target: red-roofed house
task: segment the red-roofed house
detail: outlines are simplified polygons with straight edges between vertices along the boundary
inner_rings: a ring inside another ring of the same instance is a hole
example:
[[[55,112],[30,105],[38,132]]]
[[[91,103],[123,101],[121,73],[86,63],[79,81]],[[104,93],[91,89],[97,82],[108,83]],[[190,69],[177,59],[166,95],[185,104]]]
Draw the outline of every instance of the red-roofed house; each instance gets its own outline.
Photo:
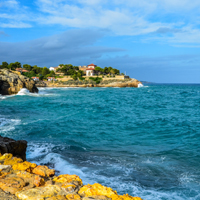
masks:
[[[39,81],[39,77],[30,77],[35,81]]]
[[[49,81],[53,81],[51,80],[56,81],[55,77],[47,77],[48,82]]]
[[[96,66],[97,68],[97,65],[91,64],[87,66],[89,67],[87,68],[91,68],[95,69]]]

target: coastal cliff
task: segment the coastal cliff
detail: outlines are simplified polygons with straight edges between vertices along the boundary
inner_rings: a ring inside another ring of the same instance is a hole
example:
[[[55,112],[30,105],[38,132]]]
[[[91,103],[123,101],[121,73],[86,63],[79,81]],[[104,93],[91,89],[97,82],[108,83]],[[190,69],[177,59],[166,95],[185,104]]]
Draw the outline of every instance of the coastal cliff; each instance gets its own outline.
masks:
[[[20,158],[14,157],[11,153],[0,154],[0,197],[2,197],[6,200],[6,199],[37,200],[102,200],[143,200],[139,197],[133,197],[127,194],[122,195],[118,195],[117,191],[115,191],[111,188],[102,185],[97,183],[90,185],[91,184],[83,185],[82,181],[79,176],[66,174],[57,176],[55,174],[55,170],[43,165],[39,165],[26,161],[24,161]]]
[[[37,94],[38,90],[36,86],[34,81],[22,75],[18,72],[16,72],[6,69],[0,69],[0,94],[5,95],[17,94],[22,88],[26,88],[27,89],[31,92],[33,93],[36,92]]]

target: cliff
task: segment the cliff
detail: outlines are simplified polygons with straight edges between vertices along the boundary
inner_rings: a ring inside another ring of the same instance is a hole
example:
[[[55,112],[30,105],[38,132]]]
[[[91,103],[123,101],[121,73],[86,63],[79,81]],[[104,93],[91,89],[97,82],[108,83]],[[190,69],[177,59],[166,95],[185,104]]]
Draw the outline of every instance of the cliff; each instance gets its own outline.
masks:
[[[35,93],[33,92],[38,92],[38,90],[36,86],[34,81],[24,76],[17,72],[6,69],[0,69],[0,94],[5,95],[17,94],[22,88],[27,88],[30,92]]]

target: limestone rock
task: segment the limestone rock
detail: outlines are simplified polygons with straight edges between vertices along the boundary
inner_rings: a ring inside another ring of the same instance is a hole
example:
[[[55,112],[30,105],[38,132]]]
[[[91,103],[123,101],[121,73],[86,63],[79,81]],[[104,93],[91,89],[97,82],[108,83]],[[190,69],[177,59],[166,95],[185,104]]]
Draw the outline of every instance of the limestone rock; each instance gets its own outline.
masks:
[[[26,155],[27,141],[23,140],[20,140],[16,141],[16,140],[5,137],[0,136],[0,152],[1,154],[10,153],[14,156],[21,158],[24,160],[26,160]]]
[[[61,188],[59,186],[55,185],[47,185],[49,186],[35,188],[24,191],[20,191],[15,194],[19,199],[26,200],[42,200],[52,197],[57,196],[58,194],[61,190]]]
[[[37,165],[35,163],[31,163],[26,161],[24,162],[15,164],[11,167],[13,167],[13,170],[19,170],[23,171],[32,172]]]
[[[97,196],[105,196],[111,198],[113,194],[114,195],[117,195],[117,192],[112,189],[108,187],[103,186],[100,184],[96,183],[92,185],[89,184],[84,186],[79,190],[78,194],[83,197],[87,197],[99,195]]]
[[[44,185],[44,180],[40,177],[36,175],[31,174],[27,172],[13,171],[15,172],[9,173],[5,175],[0,176],[0,188],[4,191],[8,193],[14,194],[19,191],[41,186],[42,185]]]
[[[33,92],[38,92],[38,90],[36,86],[34,81],[30,79],[29,78],[22,75],[17,74],[15,71],[13,71],[6,69],[0,69],[0,94],[5,95],[16,94],[23,88],[27,88],[30,92],[35,93]]]
[[[34,168],[32,172],[35,174],[45,177],[51,177],[55,175],[55,170],[54,169],[50,169],[46,166],[42,166],[41,165],[37,166],[36,168]]]
[[[77,194],[70,194],[66,195],[67,200],[81,200],[81,197]]]
[[[111,200],[111,198],[101,195],[102,196],[98,195],[93,196],[85,197],[84,196],[83,200]]]

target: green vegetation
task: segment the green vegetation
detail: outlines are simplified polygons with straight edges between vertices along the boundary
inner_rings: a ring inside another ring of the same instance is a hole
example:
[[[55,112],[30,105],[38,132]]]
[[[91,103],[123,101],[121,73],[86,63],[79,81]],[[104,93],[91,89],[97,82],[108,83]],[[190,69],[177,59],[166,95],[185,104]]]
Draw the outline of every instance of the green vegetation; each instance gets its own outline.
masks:
[[[96,68],[95,66],[95,71],[99,72],[98,73],[98,75],[103,74],[108,74],[113,76],[114,75],[119,75],[120,73],[121,72],[117,69],[110,67],[106,67],[102,68],[98,66]]]
[[[97,83],[95,84],[99,84],[102,80],[102,78],[96,77],[97,78],[91,77],[89,79],[94,81],[95,82]]]
[[[30,78],[33,77],[39,77],[39,80],[44,80],[48,77],[63,78],[64,75],[70,76],[74,79],[73,80],[78,82],[82,81],[83,82],[87,82],[84,77],[84,73],[81,69],[80,71],[78,66],[74,66],[71,64],[60,64],[56,71],[56,74],[54,71],[50,71],[49,68],[45,67],[39,67],[36,65],[32,66],[28,64],[24,64],[22,68],[22,66],[20,62],[11,63],[9,64],[6,62],[2,62],[2,65],[0,65],[0,68],[4,68],[8,69],[15,70],[20,67],[22,70],[28,70],[26,71],[22,71],[21,74]],[[102,80],[103,77],[115,77],[115,75],[119,75],[120,71],[117,69],[110,67],[106,67],[102,68],[98,66],[95,69],[97,76],[98,77],[90,77],[88,81],[93,83],[91,84],[99,84]]]

